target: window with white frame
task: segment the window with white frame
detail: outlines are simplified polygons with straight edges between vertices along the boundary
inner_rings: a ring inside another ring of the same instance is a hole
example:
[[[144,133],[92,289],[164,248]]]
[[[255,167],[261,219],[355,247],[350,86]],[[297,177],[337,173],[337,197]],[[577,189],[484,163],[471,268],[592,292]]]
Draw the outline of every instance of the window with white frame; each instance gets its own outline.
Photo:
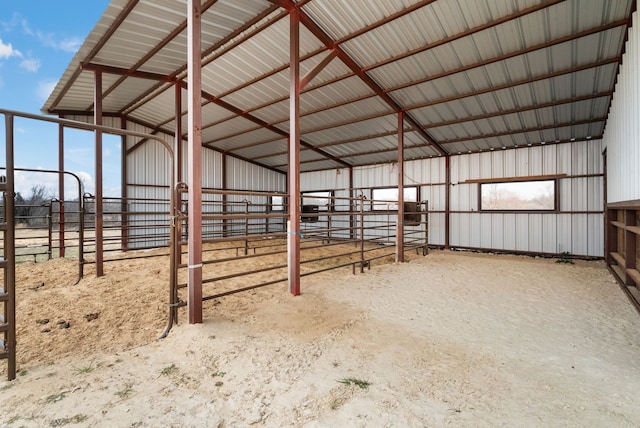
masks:
[[[314,191],[310,192],[302,192],[302,206],[317,206],[319,212],[326,211],[333,211],[333,191]]]
[[[377,211],[398,211],[398,194],[399,196],[398,188],[374,188],[372,191],[372,210]],[[405,202],[418,202],[418,187],[405,187],[403,193]]]
[[[501,182],[490,182],[480,183],[480,211],[552,211],[556,210],[557,180],[552,180],[517,181]]]

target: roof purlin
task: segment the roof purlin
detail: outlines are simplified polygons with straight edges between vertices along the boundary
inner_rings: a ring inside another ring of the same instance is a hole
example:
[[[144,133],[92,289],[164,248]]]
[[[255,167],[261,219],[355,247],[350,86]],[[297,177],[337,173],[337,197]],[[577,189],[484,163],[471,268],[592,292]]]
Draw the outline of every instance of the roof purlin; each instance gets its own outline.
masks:
[[[578,72],[589,69],[617,63],[622,59],[619,56],[613,58],[604,60],[597,62],[554,72],[550,74],[545,74],[517,81],[513,81],[502,85],[488,87],[484,89],[480,89],[469,93],[458,94],[453,96],[438,99],[419,104],[406,106],[404,111],[408,111],[423,108],[457,100],[515,87]],[[209,145],[222,140],[231,136],[238,136],[250,131],[256,131],[255,127],[247,131],[240,131],[234,134],[223,136],[213,141],[208,142]],[[234,148],[233,150],[239,150],[272,142],[273,140],[255,142]],[[331,106],[337,107],[371,97],[376,95],[372,95],[350,100]],[[289,119],[285,118],[278,121],[272,122],[272,125],[285,122]],[[324,129],[340,126],[345,123],[324,126]],[[433,127],[430,124],[422,127],[425,128]],[[371,117],[365,117],[360,120],[367,120]],[[325,147],[328,145],[324,144],[316,147]],[[306,130],[302,133],[308,133],[313,131]],[[316,110],[321,111],[327,110],[323,108]],[[317,112],[315,111],[303,115],[311,114]],[[352,121],[353,124],[358,121]]]
[[[405,110],[375,82],[339,45],[336,45],[334,40],[322,29],[301,9],[299,14],[301,23],[324,44],[328,47],[335,50],[339,59],[349,68],[368,86],[397,113]],[[448,155],[448,152],[437,143],[427,132],[422,129],[420,124],[409,114],[405,113],[404,117],[406,122],[419,132],[421,136],[438,150],[442,155]]]
[[[233,39],[259,22],[274,11],[277,10],[277,6],[272,6],[243,25],[232,32],[223,39],[202,53],[202,57],[209,55],[229,42]],[[125,114],[139,107],[138,103],[139,103],[159,89],[163,85],[160,83],[147,90],[120,110],[120,113]],[[279,19],[279,18],[266,23],[266,25],[257,29],[246,36],[243,40],[247,39],[271,25]],[[186,64],[170,74],[170,77],[178,77],[181,73],[185,73],[187,68]],[[202,62],[203,67],[215,59],[215,56]],[[224,51],[229,50],[228,46]]]
[[[217,105],[235,113],[240,116],[269,130],[284,137],[289,138],[290,134],[250,114],[243,111],[237,107],[217,98],[211,94],[202,91],[202,97]],[[343,160],[321,150],[317,148],[313,145],[300,139],[300,144],[339,164],[347,167],[351,167],[351,165]],[[209,147],[206,144],[205,147]]]
[[[510,15],[505,16],[495,21],[479,26],[473,28],[454,35],[444,40],[451,42],[456,40],[521,17],[531,13],[537,12],[545,8],[564,0],[551,0],[546,3],[529,8]],[[338,45],[354,38],[362,34],[365,30],[369,31],[400,17],[405,15],[407,11],[413,11],[434,2],[432,1],[424,1],[415,5],[401,11],[392,16],[376,22],[354,33],[335,41],[333,45]],[[268,77],[287,68],[289,65],[276,69],[257,78],[246,84],[244,84],[218,95],[220,99],[246,87],[249,83],[253,83]],[[424,46],[419,49],[394,57],[394,62],[416,54],[442,45],[443,41],[438,41]],[[311,91],[329,85],[356,75],[352,70],[352,73],[332,79],[328,81],[312,87],[307,90]],[[247,110],[251,112],[288,99],[288,93],[287,95]],[[388,61],[383,61],[364,68],[366,72],[390,63]],[[270,1],[288,9],[292,7],[291,5],[285,6],[283,1]],[[401,88],[397,87],[383,90],[387,93]],[[405,86],[410,86],[423,82],[419,81],[417,82],[410,82]],[[445,74],[450,74],[455,73],[455,71],[449,71]],[[501,56],[495,60],[506,59]],[[301,3],[297,3],[295,7],[300,7]],[[323,50],[330,49],[328,45]],[[311,56],[316,54],[320,52],[313,52]],[[487,65],[481,64],[476,66]],[[524,51],[517,51],[524,53]]]
[[[154,55],[167,45],[172,40],[183,31],[187,28],[187,21],[186,19],[167,36],[152,49],[143,56],[137,63],[132,66],[129,70],[136,71]],[[108,88],[103,91],[103,98],[108,96],[112,92],[126,79],[126,76],[122,76]],[[214,5],[219,0],[208,0],[208,2],[202,5],[202,13]],[[94,107],[92,103],[87,110],[91,110]]]
[[[426,125],[425,128],[434,128],[485,119],[535,110],[547,108],[559,105],[613,96],[613,91],[607,91],[601,93],[563,100],[558,100],[551,102],[506,110],[476,116],[472,116]],[[328,143],[316,145],[317,148],[323,148],[346,144],[394,135],[398,132],[396,131],[390,131],[386,133],[370,135],[343,140],[339,140]],[[260,159],[278,155],[282,155],[287,152],[280,152],[271,154],[254,157],[254,159]],[[405,132],[410,132],[412,129],[405,129]],[[594,122],[602,121],[600,119],[595,119]],[[441,143],[447,145],[448,140]]]

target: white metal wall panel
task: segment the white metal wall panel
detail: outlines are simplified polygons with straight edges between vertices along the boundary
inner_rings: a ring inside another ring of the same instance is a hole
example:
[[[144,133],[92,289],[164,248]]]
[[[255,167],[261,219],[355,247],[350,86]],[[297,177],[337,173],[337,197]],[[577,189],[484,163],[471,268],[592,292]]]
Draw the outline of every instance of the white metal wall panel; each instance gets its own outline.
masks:
[[[338,189],[349,189],[349,173],[348,169],[333,169],[331,170],[327,170],[309,173],[301,173],[300,180],[301,191],[331,190]]]
[[[588,254],[599,254],[603,251],[604,243],[604,223],[602,215],[587,215],[587,230],[589,231],[589,235],[587,241],[587,250]]]
[[[219,152],[209,149],[203,147],[201,154],[202,156],[202,187],[222,188],[222,178],[221,174],[222,170],[222,156]],[[183,168],[185,179],[188,175],[188,167],[187,144],[183,145],[184,154],[182,159],[183,163]]]
[[[227,188],[233,189],[259,191],[284,192],[286,188],[286,177],[285,175],[233,157],[227,156]]]
[[[601,141],[594,141],[557,144],[454,156],[450,158],[451,175],[450,202],[451,215],[450,232],[450,244],[454,247],[468,247],[512,251],[558,253],[565,251],[578,255],[591,256],[603,256],[602,178]],[[479,213],[479,184],[464,182],[468,180],[493,179],[549,175],[565,174],[569,177],[558,179],[559,209],[568,213]],[[435,158],[405,162],[405,185],[421,184],[421,200],[429,200],[429,211],[445,211],[445,158]],[[384,187],[397,185],[397,164],[389,164],[354,168],[354,187]],[[337,178],[335,170],[303,174],[301,182],[304,190],[321,190],[348,186],[348,182]],[[445,213],[430,213],[429,233],[431,245],[444,245]]]
[[[589,174],[602,174],[602,166],[600,150],[601,141],[595,141],[550,145],[456,156],[451,158],[451,172],[452,182],[450,207],[452,211],[468,211],[469,213],[452,214],[450,245],[464,247],[551,253],[566,251],[579,255],[602,256],[603,248],[602,226],[595,227],[598,217],[602,222],[602,213],[591,214],[585,213],[602,211],[602,177],[583,177]],[[479,183],[465,183],[465,180],[495,179],[535,176],[547,174],[581,175],[581,177],[559,179],[558,189],[560,200],[560,211],[572,212],[572,214],[547,213],[543,214],[517,213],[512,214],[496,213],[472,213],[478,210]]]
[[[607,152],[608,169],[607,192],[608,203],[636,200],[640,199],[640,144],[640,90],[638,79],[640,73],[640,30],[637,24],[638,12],[634,12],[632,17],[633,23],[628,32],[628,38],[610,110],[609,117],[603,139]]]
[[[542,243],[543,247],[542,251],[546,253],[556,253],[558,241],[557,236],[557,215],[543,215],[542,218],[543,225],[542,232]],[[583,255],[587,252],[578,252],[574,253]]]

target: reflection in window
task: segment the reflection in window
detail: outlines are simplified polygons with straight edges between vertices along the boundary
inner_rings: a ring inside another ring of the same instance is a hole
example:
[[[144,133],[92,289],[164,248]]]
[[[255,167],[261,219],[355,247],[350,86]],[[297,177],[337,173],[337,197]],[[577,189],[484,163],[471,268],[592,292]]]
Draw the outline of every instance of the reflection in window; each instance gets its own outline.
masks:
[[[511,182],[489,183],[480,183],[481,204],[480,210],[523,210],[527,211],[544,210],[555,210],[555,203],[556,199],[555,194],[555,180],[546,180],[542,181]]]
[[[271,203],[270,207],[271,211],[283,211],[285,210],[284,201],[284,197],[282,196],[272,196],[271,199]]]
[[[319,211],[330,211],[332,206],[332,196],[333,196],[331,191],[317,191],[313,192],[304,192],[302,195],[302,206],[317,206]]]
[[[391,211],[398,211],[398,188],[379,188],[372,190],[372,210]],[[409,187],[404,189],[404,202],[418,202],[418,187]]]

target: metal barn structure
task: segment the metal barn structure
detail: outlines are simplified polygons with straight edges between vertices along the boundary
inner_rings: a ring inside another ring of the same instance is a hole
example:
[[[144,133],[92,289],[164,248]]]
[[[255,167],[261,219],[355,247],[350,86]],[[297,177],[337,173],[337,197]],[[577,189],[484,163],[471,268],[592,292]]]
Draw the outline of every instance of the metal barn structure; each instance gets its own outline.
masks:
[[[640,146],[638,62],[640,47],[635,0],[297,0],[113,0],[66,70],[42,110],[60,118],[60,146],[59,169],[64,172],[64,128],[85,125],[95,131],[95,195],[90,195],[96,272],[103,275],[106,203],[102,190],[102,133],[122,135],[122,197],[117,201],[122,251],[166,245],[172,250],[171,263],[187,268],[186,302],[177,297],[179,283],[172,277],[171,311],[186,303],[190,322],[202,322],[203,278],[203,242],[245,240],[244,256],[250,256],[249,237],[281,239],[286,245],[286,266],[290,293],[300,294],[301,247],[309,236],[322,245],[357,240],[391,248],[397,261],[403,260],[406,249],[436,247],[604,258],[636,306],[640,300],[639,242],[640,226]],[[7,194],[12,194],[11,119],[20,113],[3,110],[7,126]],[[5,284],[3,301],[11,313],[11,284]],[[363,245],[357,263],[361,270],[370,263]],[[10,218],[5,227],[5,239],[12,239]],[[10,346],[16,338],[9,335],[3,343]],[[181,239],[188,249],[182,261]]]

